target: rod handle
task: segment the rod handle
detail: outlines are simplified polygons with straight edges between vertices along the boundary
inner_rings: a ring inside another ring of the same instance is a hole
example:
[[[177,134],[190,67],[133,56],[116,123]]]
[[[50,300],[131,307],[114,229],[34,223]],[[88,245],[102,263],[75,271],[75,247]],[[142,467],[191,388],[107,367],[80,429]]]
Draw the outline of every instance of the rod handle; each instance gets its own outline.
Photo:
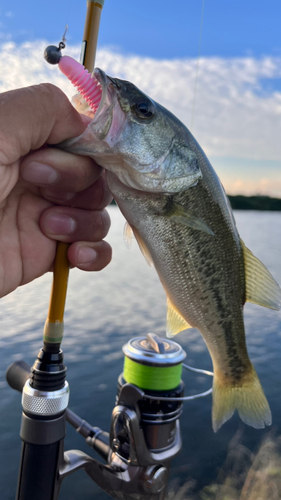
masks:
[[[18,487],[16,496],[16,500],[55,500],[58,498],[59,488],[57,476],[58,476],[59,458],[59,450],[63,440],[49,445],[37,445],[24,442],[22,444],[21,460],[19,470]]]

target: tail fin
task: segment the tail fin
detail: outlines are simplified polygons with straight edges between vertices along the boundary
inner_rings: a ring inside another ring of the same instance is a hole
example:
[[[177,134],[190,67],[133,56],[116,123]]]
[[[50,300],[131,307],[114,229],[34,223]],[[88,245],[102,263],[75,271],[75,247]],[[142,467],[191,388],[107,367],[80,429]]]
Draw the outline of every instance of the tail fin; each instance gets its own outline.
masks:
[[[239,385],[230,385],[228,381],[227,385],[222,377],[216,376],[216,371],[214,371],[213,392],[213,406],[212,413],[213,429],[215,433],[233,414],[236,409],[243,422],[255,428],[263,428],[267,425],[272,425],[271,412],[268,403],[253,365],[251,365],[251,370]]]

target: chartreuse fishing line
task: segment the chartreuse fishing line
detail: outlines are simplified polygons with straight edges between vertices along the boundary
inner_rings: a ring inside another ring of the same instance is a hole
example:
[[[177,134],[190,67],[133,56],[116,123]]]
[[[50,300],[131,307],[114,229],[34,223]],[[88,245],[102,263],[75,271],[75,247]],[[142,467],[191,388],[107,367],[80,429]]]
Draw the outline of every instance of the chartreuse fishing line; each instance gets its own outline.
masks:
[[[132,384],[149,393],[149,399],[177,401],[184,401],[206,396],[212,392],[212,389],[200,394],[184,397],[180,397],[183,392],[183,388],[181,378],[183,368],[195,372],[213,376],[212,372],[191,367],[183,363],[186,356],[185,352],[180,345],[173,341],[166,339],[162,339],[154,334],[148,334],[147,337],[138,337],[130,340],[127,344],[123,346],[124,358],[124,365],[122,377],[122,382]],[[154,399],[152,391],[163,392],[163,397],[157,395]],[[176,390],[177,394],[174,394]]]
[[[182,370],[182,364],[171,366],[150,366],[138,363],[127,357],[125,357],[124,364],[124,377],[126,381],[144,389],[163,391],[175,388],[180,383]]]
[[[147,338],[138,338],[130,340],[123,348],[124,356],[124,368],[123,375],[126,382],[133,384],[142,389],[157,391],[169,391],[178,387],[181,381],[182,367],[182,362],[186,356],[182,348],[174,342],[167,340],[164,341],[155,335],[148,334]]]

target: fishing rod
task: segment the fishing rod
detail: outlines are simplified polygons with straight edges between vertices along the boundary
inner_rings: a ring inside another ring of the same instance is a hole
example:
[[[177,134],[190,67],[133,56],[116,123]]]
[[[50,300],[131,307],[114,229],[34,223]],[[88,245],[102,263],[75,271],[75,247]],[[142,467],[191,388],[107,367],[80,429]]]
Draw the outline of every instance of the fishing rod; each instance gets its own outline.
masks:
[[[48,350],[52,344],[54,349],[58,348],[62,341],[64,328],[64,323],[63,321],[67,289],[69,270],[69,263],[67,255],[69,244],[61,242],[58,242],[53,275],[53,281],[49,305],[49,310],[44,329],[44,344]],[[94,68],[100,22],[102,9],[104,5],[104,0],[87,0],[87,7],[83,38],[80,57],[80,63],[91,73]],[[59,46],[49,46],[45,49],[44,58],[51,64],[58,64],[61,56],[61,49],[65,49],[65,32]]]
[[[118,379],[116,400],[112,413],[109,432],[92,426],[68,408],[69,390],[61,345],[64,329],[63,320],[69,269],[67,256],[68,244],[58,243],[49,309],[43,336],[43,346],[31,368],[23,361],[13,363],[7,370],[6,378],[12,388],[22,393],[22,405],[23,409],[20,433],[22,445],[16,500],[58,500],[62,480],[79,469],[84,469],[94,482],[113,498],[128,500],[164,500],[171,460],[181,451],[180,419],[183,401],[207,396],[212,390],[197,395],[184,397],[184,384],[181,379],[182,368],[210,375],[213,373],[195,369],[183,364],[186,354],[180,346],[171,340],[163,340],[153,334],[132,339],[123,347],[124,357],[124,368]],[[89,72],[93,70],[103,0],[89,0],[87,4],[87,11],[81,53],[81,62]],[[100,455],[104,462],[99,461],[79,450],[64,451],[64,440],[66,432],[66,421],[82,435],[88,445]],[[58,64],[66,42],[65,33],[59,45],[46,47],[45,59],[52,64]]]

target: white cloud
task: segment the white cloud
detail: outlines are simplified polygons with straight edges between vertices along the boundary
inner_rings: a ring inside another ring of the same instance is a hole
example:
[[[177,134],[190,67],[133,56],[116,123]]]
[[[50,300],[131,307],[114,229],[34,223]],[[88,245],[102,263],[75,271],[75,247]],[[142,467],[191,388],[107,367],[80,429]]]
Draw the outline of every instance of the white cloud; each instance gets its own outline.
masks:
[[[42,41],[28,42],[18,45],[11,41],[0,45],[0,92],[8,91],[13,89],[45,82],[51,82],[59,87],[70,97],[74,93],[72,86],[60,72],[57,66],[52,66],[45,61],[43,55],[45,47],[50,43]],[[68,48],[68,54],[75,58],[79,57],[79,48]]]
[[[213,57],[200,60],[193,133],[207,154],[218,157],[232,157],[256,160],[281,160],[281,91],[264,91],[264,78],[272,82],[281,76],[281,59],[276,57],[265,57],[257,60],[251,57],[228,59]],[[133,82],[146,93],[169,109],[190,127],[196,69],[196,59],[174,60],[157,60],[135,56],[126,56],[109,49],[100,49],[97,55],[97,65],[111,75],[126,79]],[[74,93],[71,85],[59,71],[57,67],[48,65],[43,58],[43,50],[49,43],[42,41],[17,45],[11,42],[0,45],[0,91],[6,90],[47,81],[58,86],[70,96]],[[68,47],[64,52],[78,59],[80,47]],[[264,175],[258,180],[260,188],[268,189],[260,182],[268,176]],[[281,183],[281,172],[278,178]]]

